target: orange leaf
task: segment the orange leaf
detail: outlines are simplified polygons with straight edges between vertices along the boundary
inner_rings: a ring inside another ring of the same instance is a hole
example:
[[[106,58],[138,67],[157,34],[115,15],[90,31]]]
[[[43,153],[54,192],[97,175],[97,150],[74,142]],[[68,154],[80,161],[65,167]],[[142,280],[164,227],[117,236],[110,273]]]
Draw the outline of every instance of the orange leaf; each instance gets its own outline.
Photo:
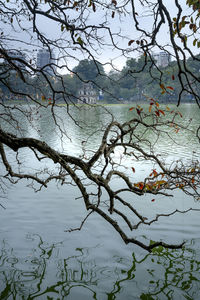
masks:
[[[134,186],[139,188],[141,191],[144,187],[144,183],[142,182],[137,182],[139,183],[134,183]]]
[[[139,189],[142,190],[144,186],[143,182],[139,182]]]
[[[152,105],[150,105],[149,108],[149,113],[150,113],[152,109]]]
[[[159,109],[159,112],[163,114],[164,115],[165,115],[164,111]]]
[[[153,175],[155,176],[159,174],[157,172],[154,168],[153,170]]]
[[[155,103],[157,107],[159,107],[159,103],[157,102]]]
[[[165,87],[169,89],[171,90],[174,90],[174,88],[170,86]]]
[[[132,111],[135,107],[132,107],[128,109],[130,110],[128,111]]]
[[[162,89],[166,89],[165,88],[164,84],[160,84],[160,88]]]
[[[167,182],[164,180],[158,180],[157,182],[156,180],[156,185],[161,186],[161,185],[165,185]]]

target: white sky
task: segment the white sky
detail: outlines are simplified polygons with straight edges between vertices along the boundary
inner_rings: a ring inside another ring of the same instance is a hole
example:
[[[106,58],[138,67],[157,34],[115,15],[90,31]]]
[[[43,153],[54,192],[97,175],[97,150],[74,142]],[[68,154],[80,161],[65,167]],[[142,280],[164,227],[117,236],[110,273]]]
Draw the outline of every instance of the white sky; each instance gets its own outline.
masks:
[[[132,39],[136,40],[139,36],[135,29],[134,23],[131,16],[122,14],[121,20],[116,12],[115,18],[111,18],[111,11],[109,16],[110,24],[110,28],[114,34],[121,31],[121,35],[125,38],[114,38],[119,47],[126,49],[128,45],[128,41]],[[93,52],[94,56],[103,63],[107,63],[111,59],[116,68],[121,69],[125,65],[126,59],[121,53],[122,52],[105,45],[103,50],[98,47]],[[20,49],[26,48],[30,50],[29,55],[29,59],[35,57],[33,50],[34,49],[33,44],[38,47],[39,43],[35,40],[30,40],[30,36],[23,31],[14,32],[9,25],[4,24],[3,26],[6,37],[11,37],[11,38],[32,44],[28,45],[17,42],[12,43],[15,48],[17,44]],[[39,29],[51,39],[57,39],[61,33],[60,26],[54,22],[44,17],[38,17],[37,22]],[[143,7],[138,4],[137,7],[138,19],[144,30],[150,30],[152,26],[152,18],[149,13],[149,10]],[[66,49],[71,56],[66,61],[70,68],[72,68],[78,64],[78,60],[81,59],[88,58],[87,54],[83,55],[79,50],[72,50],[68,51],[68,47],[66,43]],[[102,23],[104,19],[105,11],[100,11],[98,10],[94,13],[91,8],[92,13],[89,18],[89,22],[94,25],[98,25]],[[167,26],[163,26],[158,35],[158,41],[163,45],[169,44],[169,34]],[[177,10],[175,5],[174,0],[163,0],[163,2],[167,7],[170,12],[172,17],[176,15]],[[129,47],[130,52],[128,56],[137,58],[140,54],[134,50],[136,44],[134,43]],[[179,0],[184,12],[187,15],[189,11],[185,4],[186,0]],[[102,34],[102,38],[107,42],[109,41],[109,37]],[[71,11],[70,19],[75,18],[75,12]],[[32,25],[25,22],[24,25],[27,28]],[[109,66],[105,67],[106,72],[109,70]],[[118,0],[118,6],[123,0]],[[67,39],[68,37],[64,31],[63,36],[64,38],[65,34]],[[16,23],[14,18],[14,24],[16,29]],[[156,0],[152,0],[153,3],[157,2]],[[153,51],[160,51],[158,48]],[[135,1],[135,3],[139,3],[139,1]],[[71,16],[73,12],[74,16]],[[55,54],[59,55],[58,52]]]

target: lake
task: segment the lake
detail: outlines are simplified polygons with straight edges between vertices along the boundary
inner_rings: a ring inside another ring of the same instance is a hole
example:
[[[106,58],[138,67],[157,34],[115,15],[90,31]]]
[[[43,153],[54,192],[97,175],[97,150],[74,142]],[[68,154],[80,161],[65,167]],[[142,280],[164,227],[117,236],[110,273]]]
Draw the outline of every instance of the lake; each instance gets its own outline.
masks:
[[[74,187],[66,185],[61,186],[52,181],[48,188],[36,193],[25,180],[15,185],[8,184],[5,195],[2,194],[0,203],[6,208],[0,207],[0,299],[46,299],[119,300],[140,299],[145,300],[160,299],[200,299],[200,255],[199,212],[195,211],[184,214],[179,214],[166,218],[161,218],[149,227],[142,227],[132,234],[137,238],[147,243],[151,240],[157,240],[161,239],[171,243],[187,242],[182,250],[165,250],[149,253],[135,245],[125,245],[117,232],[99,216],[93,213],[80,231],[68,232],[64,231],[79,226],[82,218],[86,216],[86,211],[83,203]],[[56,113],[66,134],[61,143],[59,134],[50,118],[50,109],[46,111],[39,111],[36,106],[25,106],[27,112],[32,111],[34,115],[28,120],[22,119],[20,110],[16,112],[19,122],[18,127],[26,131],[27,135],[45,140],[52,146],[72,155],[80,155],[83,143],[91,133],[95,132],[88,141],[87,146],[91,149],[95,149],[101,136],[99,129],[110,120],[111,116],[98,107],[90,108],[71,108],[72,117],[80,122],[82,128],[77,126],[68,116],[65,110],[60,107]],[[192,158],[198,160],[200,156],[200,148],[197,140],[188,133],[179,133],[177,137],[178,145],[166,139],[161,140],[158,146],[159,151],[168,162],[181,158],[186,162]],[[152,202],[149,195],[136,199],[136,206],[149,215],[153,215],[159,211],[168,212],[176,207],[182,210],[192,207],[200,209],[200,203],[179,191],[176,191],[173,198],[166,198],[162,196],[156,196],[156,201]],[[192,129],[200,124],[200,115],[199,110],[195,105],[181,104],[180,110],[184,117],[182,122],[186,124],[188,119],[193,118]],[[132,117],[133,112],[128,111],[130,106],[108,106],[107,110],[112,112],[118,121],[124,122]],[[142,162],[135,163],[136,173],[132,174],[133,180],[138,181],[144,173],[150,170],[151,166]],[[25,167],[29,164],[34,170],[38,167],[37,162],[33,161],[29,151],[24,150],[21,154],[25,162]],[[13,152],[9,151],[9,159],[13,160]],[[11,125],[6,122],[2,125],[10,129]],[[51,164],[46,166],[52,168]]]

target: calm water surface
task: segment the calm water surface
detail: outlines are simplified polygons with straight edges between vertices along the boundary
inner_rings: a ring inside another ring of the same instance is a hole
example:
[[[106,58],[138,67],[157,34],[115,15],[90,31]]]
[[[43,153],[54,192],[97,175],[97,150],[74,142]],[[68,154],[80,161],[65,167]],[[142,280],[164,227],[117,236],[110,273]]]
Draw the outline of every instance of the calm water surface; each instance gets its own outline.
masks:
[[[150,254],[133,245],[124,245],[118,234],[98,216],[92,215],[81,231],[69,233],[64,230],[79,226],[81,220],[86,214],[83,202],[74,199],[80,195],[72,186],[57,187],[56,183],[51,183],[49,188],[36,193],[30,188],[26,186],[28,182],[21,182],[14,186],[9,186],[6,198],[0,201],[7,209],[0,208],[0,299],[80,299],[85,300],[96,299],[100,300],[159,299],[200,299],[200,253],[199,212],[191,212],[186,215],[177,215],[166,219],[162,219],[150,228],[143,227],[135,233],[135,237],[147,243],[151,240],[164,239],[169,242],[177,242],[186,241],[186,246],[183,250],[157,252]],[[88,141],[88,146],[94,149],[97,145],[100,135],[99,128],[109,121],[110,117],[97,108],[87,110],[72,110],[73,117],[88,125],[87,129],[77,127],[61,110],[57,112],[72,143],[65,137],[62,145],[53,123],[49,121],[49,113],[43,113],[39,119],[30,120],[35,127],[35,132],[29,123],[22,120],[21,126],[27,129],[28,134],[37,137],[41,137],[57,149],[63,149],[67,153],[79,156],[81,143],[92,132],[97,131]],[[135,206],[152,216],[156,210],[167,212],[176,207],[183,209],[194,207],[200,208],[200,204],[178,191],[173,198],[158,197],[155,202],[151,202],[151,197],[147,196],[136,200]],[[200,150],[197,141],[189,134],[181,134],[176,137],[182,146],[178,146],[165,138],[159,143],[159,150],[169,162],[173,159],[181,157],[186,161],[192,158],[199,159]],[[181,109],[184,116],[183,123],[192,117],[195,121],[194,127],[200,123],[200,112],[195,106],[184,104]],[[132,117],[127,106],[117,106],[108,108],[115,114],[117,119],[123,122]],[[136,171],[134,180],[138,180],[152,166],[139,163],[135,165]],[[21,154],[29,164],[32,158],[29,152],[25,151]],[[12,152],[10,152],[9,158],[12,159]],[[37,168],[33,163],[32,168]]]

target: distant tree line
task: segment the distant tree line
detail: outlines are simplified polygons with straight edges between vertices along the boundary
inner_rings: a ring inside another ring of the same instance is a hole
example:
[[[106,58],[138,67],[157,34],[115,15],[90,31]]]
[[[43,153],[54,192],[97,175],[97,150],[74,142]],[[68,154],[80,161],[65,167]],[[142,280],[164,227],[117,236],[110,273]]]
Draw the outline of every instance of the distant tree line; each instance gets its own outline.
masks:
[[[101,102],[112,103],[142,101],[147,97],[156,99],[160,102],[177,102],[178,95],[183,89],[178,78],[180,75],[178,69],[177,62],[173,61],[166,67],[161,67],[157,68],[156,63],[152,57],[147,57],[143,55],[138,59],[131,58],[126,61],[126,64],[121,71],[111,71],[107,75],[104,69],[103,65],[96,61],[87,59],[81,60],[77,66],[72,70],[71,74],[61,75],[57,75],[56,78],[45,73],[41,73],[38,75],[34,75],[24,70],[20,77],[18,72],[16,72],[8,65],[1,63],[0,67],[1,71],[0,86],[0,93],[5,95],[5,100],[11,98],[11,93],[13,97],[16,93],[16,99],[23,99],[23,96],[28,93],[34,96],[36,101],[51,99],[52,95],[49,86],[46,82],[48,80],[54,89],[59,93],[59,89],[65,89],[71,102],[76,102],[77,98],[75,96],[83,83],[89,81],[93,83],[94,89],[96,89],[97,95],[102,94]],[[190,58],[187,61],[187,67],[189,71],[199,77],[200,71],[199,61],[200,55],[197,55],[197,60]],[[187,82],[185,82],[185,91],[182,95],[183,101],[192,101],[192,96],[187,91]],[[200,88],[198,82],[194,87],[197,94]],[[57,96],[57,101],[62,101],[62,92],[61,97]]]

